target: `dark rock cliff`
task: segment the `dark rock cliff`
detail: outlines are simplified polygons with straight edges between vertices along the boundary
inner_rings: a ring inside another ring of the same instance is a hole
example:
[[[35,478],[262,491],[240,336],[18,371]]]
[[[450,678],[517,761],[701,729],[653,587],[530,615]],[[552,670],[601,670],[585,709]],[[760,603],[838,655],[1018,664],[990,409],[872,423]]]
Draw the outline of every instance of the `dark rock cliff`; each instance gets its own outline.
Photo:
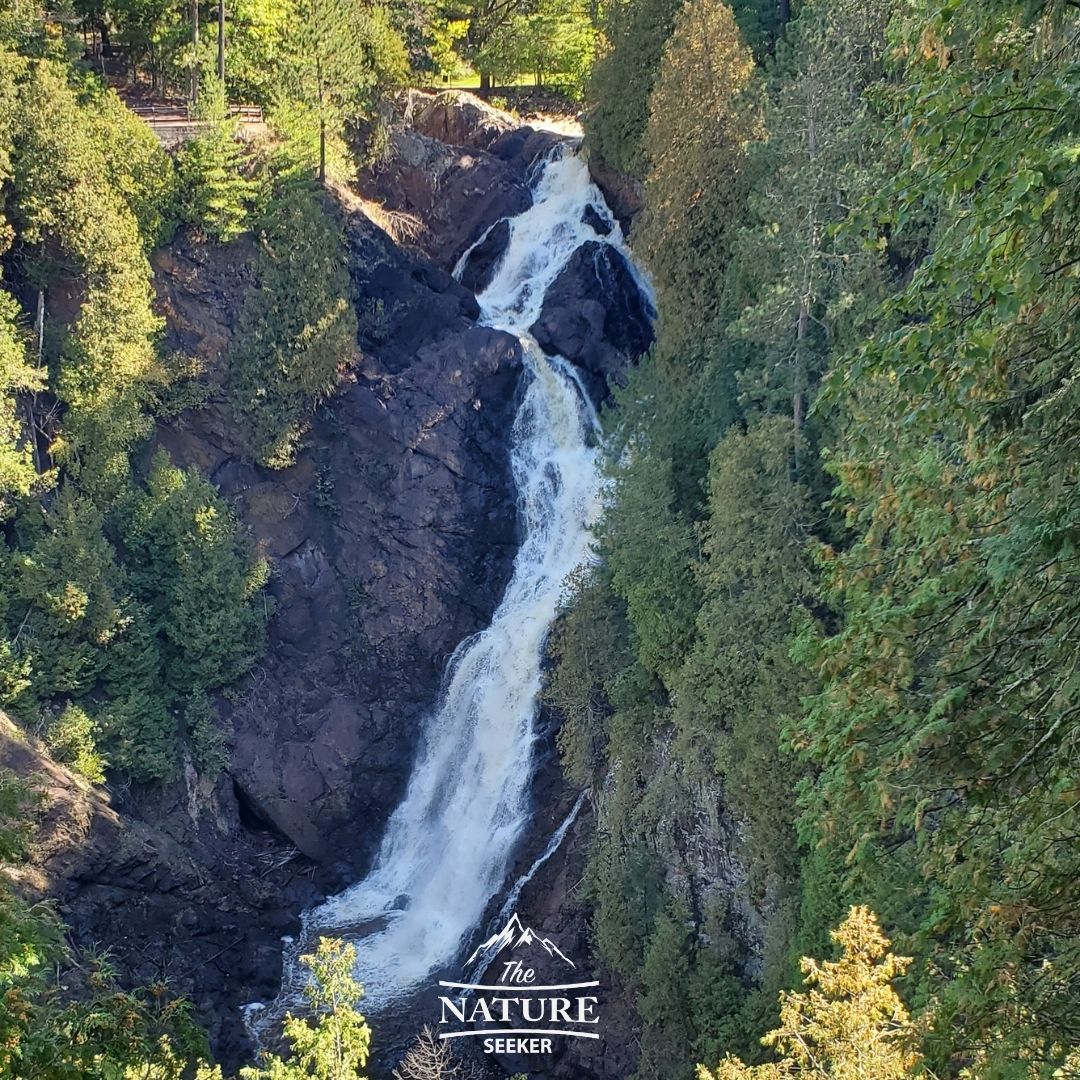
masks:
[[[516,517],[504,437],[514,411],[520,359],[514,338],[475,325],[476,299],[441,269],[405,254],[358,210],[345,217],[345,232],[362,330],[360,357],[344,389],[315,417],[307,448],[295,466],[277,472],[248,464],[233,443],[224,406],[211,405],[160,430],[158,440],[179,463],[199,465],[237,504],[248,527],[273,561],[269,594],[276,606],[268,648],[247,694],[228,711],[235,733],[231,774],[249,812],[318,863],[335,867],[342,881],[362,870],[408,774],[418,723],[434,698],[446,660],[461,639],[484,625],[501,593],[515,546]],[[190,245],[171,252],[158,277],[178,345],[205,356],[212,369],[229,337],[229,311],[221,302],[235,268]]]

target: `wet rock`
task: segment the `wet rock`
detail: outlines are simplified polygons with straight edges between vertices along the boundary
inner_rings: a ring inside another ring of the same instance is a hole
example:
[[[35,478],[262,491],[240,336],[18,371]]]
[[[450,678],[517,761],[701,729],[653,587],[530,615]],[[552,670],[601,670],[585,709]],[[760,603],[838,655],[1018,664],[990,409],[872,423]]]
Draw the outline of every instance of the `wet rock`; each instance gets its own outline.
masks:
[[[481,242],[470,252],[460,277],[461,284],[475,293],[481,293],[492,280],[510,241],[510,223],[506,218],[493,225]]]
[[[624,256],[610,245],[595,241],[586,243],[577,249],[546,294],[540,316],[530,330],[548,355],[560,355],[578,367],[595,402],[607,398],[610,382],[621,383],[629,364],[648,349],[653,340],[652,321],[653,314]]]
[[[588,205],[583,212],[581,220],[585,224],[589,226],[600,236],[607,236],[611,233],[613,226],[610,221],[601,216],[594,206]]]
[[[588,157],[588,164],[592,180],[602,192],[606,202],[625,232],[629,233],[633,222],[645,208],[644,186],[639,179],[611,168],[596,152],[589,152]]]

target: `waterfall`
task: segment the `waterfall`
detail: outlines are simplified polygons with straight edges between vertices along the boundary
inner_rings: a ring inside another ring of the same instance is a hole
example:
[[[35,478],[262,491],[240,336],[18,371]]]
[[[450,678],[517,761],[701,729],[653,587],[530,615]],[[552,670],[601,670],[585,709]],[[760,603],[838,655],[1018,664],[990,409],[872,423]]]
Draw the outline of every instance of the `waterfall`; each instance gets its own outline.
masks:
[[[484,324],[515,334],[522,344],[527,386],[510,434],[511,467],[517,494],[522,539],[508,586],[488,628],[463,642],[451,659],[441,699],[426,721],[422,742],[404,798],[390,818],[370,874],[361,881],[304,914],[301,944],[322,933],[354,940],[358,951],[357,975],[366,987],[365,1011],[371,1013],[416,989],[435,971],[453,961],[505,879],[513,851],[529,818],[528,793],[533,766],[534,725],[545,639],[564,599],[568,576],[590,558],[590,530],[600,506],[596,413],[567,364],[546,358],[527,331],[539,314],[545,293],[578,246],[591,239],[623,247],[622,234],[579,157],[559,147],[537,173],[532,207],[510,220],[509,244],[490,284],[478,298]],[[602,239],[582,219],[589,206],[613,227]]]

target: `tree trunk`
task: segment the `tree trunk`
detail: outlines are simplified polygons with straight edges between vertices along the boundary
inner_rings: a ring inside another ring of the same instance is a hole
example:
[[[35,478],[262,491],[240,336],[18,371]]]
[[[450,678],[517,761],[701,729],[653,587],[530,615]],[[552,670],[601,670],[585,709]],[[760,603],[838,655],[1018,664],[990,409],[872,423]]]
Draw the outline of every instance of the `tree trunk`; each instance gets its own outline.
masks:
[[[225,70],[225,5],[224,0],[218,0],[217,52],[217,66],[218,76],[224,90]]]
[[[190,97],[192,105],[196,104],[198,96],[198,68],[197,53],[199,41],[199,15],[198,0],[192,0],[191,7],[192,42],[195,55],[193,57],[192,66],[190,70]]]
[[[326,177],[326,137],[325,120],[320,117],[319,128],[319,179],[321,183],[325,183]]]
[[[809,322],[810,287],[808,283],[800,300],[794,363],[792,398],[792,412],[794,432],[794,463],[797,474],[800,467],[800,439],[804,421],[806,372],[805,353],[805,345]]]
[[[791,11],[790,0],[778,0],[778,11],[781,27],[785,26],[790,21],[791,15]]]
[[[490,91],[492,88],[491,78],[490,74],[481,73],[480,78],[480,85],[479,87],[480,91]]]

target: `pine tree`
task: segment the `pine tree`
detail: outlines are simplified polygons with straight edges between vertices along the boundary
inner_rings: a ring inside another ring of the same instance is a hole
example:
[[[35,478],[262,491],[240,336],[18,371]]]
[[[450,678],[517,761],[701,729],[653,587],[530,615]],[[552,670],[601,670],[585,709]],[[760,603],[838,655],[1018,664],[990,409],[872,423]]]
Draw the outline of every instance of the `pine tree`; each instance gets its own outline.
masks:
[[[312,1020],[287,1015],[283,1027],[284,1036],[291,1045],[291,1056],[284,1060],[275,1054],[264,1054],[258,1067],[240,1069],[241,1080],[363,1080],[361,1073],[367,1063],[370,1043],[370,1029],[356,1008],[363,996],[363,989],[353,976],[356,959],[356,947],[336,939],[320,938],[315,953],[300,957],[300,962],[312,973],[304,991],[305,1000],[313,1015]]]
[[[294,136],[301,147],[314,146],[319,181],[326,181],[329,156],[338,157],[347,126],[371,111],[376,93],[403,81],[408,64],[404,45],[390,26],[384,9],[355,0],[299,0],[291,28],[286,37],[277,109],[282,123]]]
[[[682,0],[624,0],[610,6],[599,51],[586,91],[588,104],[586,127],[588,148],[612,168],[640,177],[644,176],[647,162],[643,139],[648,119],[648,102],[656,81],[662,53]]]
[[[249,294],[240,315],[239,331],[229,358],[229,400],[241,423],[251,456],[261,463],[280,468],[292,463],[309,410],[334,388],[339,374],[355,355],[357,329],[341,232],[335,209],[308,182],[284,181],[270,207],[262,229],[260,251],[254,270],[260,287]]]
[[[834,226],[885,182],[890,154],[873,130],[871,105],[862,92],[881,77],[889,5],[868,0],[845,0],[841,3],[812,1],[803,7],[776,59],[763,116],[769,137],[753,148],[751,167],[755,181],[747,206],[761,224],[745,229],[737,245],[754,297],[730,330],[753,345],[754,365],[740,375],[741,390],[755,407],[791,414],[796,458],[800,454],[808,403],[837,339],[854,330],[856,314],[881,297],[886,278],[883,253],[852,238],[836,239]]]
[[[917,1033],[904,1004],[891,985],[895,979],[903,975],[912,961],[888,952],[890,942],[883,934],[875,916],[866,907],[855,907],[832,936],[842,950],[841,960],[820,962],[805,957],[801,964],[808,990],[781,994],[781,1025],[761,1040],[782,1056],[779,1063],[748,1067],[736,1058],[726,1057],[714,1071],[699,1065],[698,1080],[793,1080],[797,1078],[832,1080],[899,1080],[913,1076],[920,1059],[917,1049]]]
[[[257,181],[244,175],[244,162],[235,121],[228,114],[224,85],[217,78],[206,76],[200,91],[199,106],[196,113],[203,126],[197,135],[183,145],[177,155],[177,169],[181,220],[197,227],[209,238],[221,242],[232,240],[247,228],[250,208],[255,196]]]
[[[20,397],[42,388],[43,381],[39,373],[29,364],[24,343],[16,323],[18,308],[13,298],[0,288],[0,522],[14,513],[15,500],[27,496],[38,482],[24,409],[20,407]]]
[[[745,155],[748,142],[762,133],[757,107],[746,93],[754,70],[752,54],[744,43],[730,6],[710,0],[689,0],[676,18],[673,32],[664,49],[656,88],[650,98],[645,144],[649,167],[646,183],[647,214],[637,234],[639,248],[653,276],[660,313],[659,348],[686,361],[702,354],[720,318],[725,272],[730,260],[735,231],[746,197]]]

